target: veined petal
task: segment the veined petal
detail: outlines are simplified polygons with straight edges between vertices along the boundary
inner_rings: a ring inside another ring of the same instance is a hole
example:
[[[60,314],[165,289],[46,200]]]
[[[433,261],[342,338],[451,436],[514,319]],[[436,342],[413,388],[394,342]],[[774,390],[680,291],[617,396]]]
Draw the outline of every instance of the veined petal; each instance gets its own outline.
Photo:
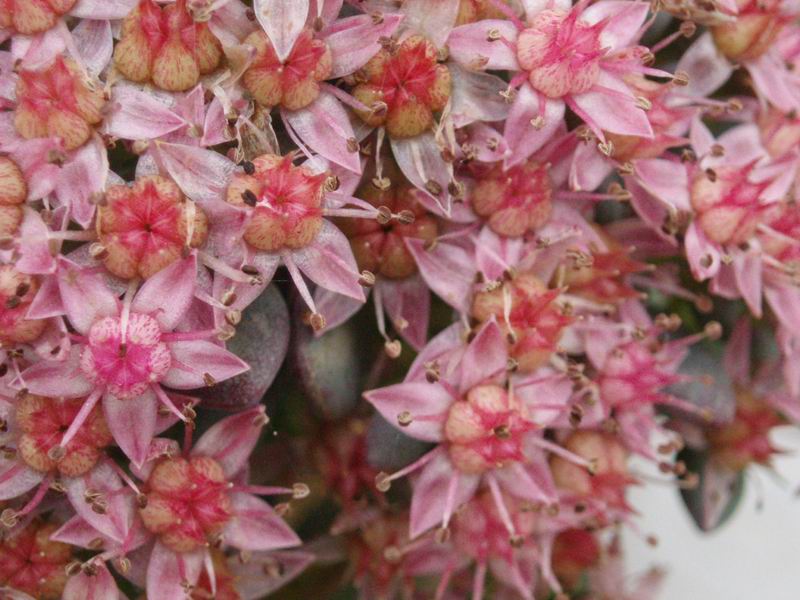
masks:
[[[491,320],[483,326],[476,336],[469,344],[461,360],[461,372],[459,388],[464,393],[476,385],[505,371],[508,366],[508,345],[502,332],[495,321]]]
[[[243,550],[264,551],[299,546],[302,542],[295,532],[280,518],[269,504],[253,495],[244,493],[235,493],[231,495],[233,516],[226,526],[223,533],[226,543]]]
[[[320,33],[320,37],[325,40],[331,50],[333,59],[331,79],[342,77],[350,74],[362,67],[381,49],[379,39],[392,36],[402,21],[404,15],[396,14],[382,14],[381,22],[376,25],[371,15],[360,15],[339,20]]]
[[[477,68],[489,70],[503,70],[516,71],[520,69],[514,49],[517,40],[518,30],[510,20],[490,19],[455,27],[446,42],[452,59],[468,68]],[[496,33],[502,38],[498,40]]]
[[[138,291],[131,305],[131,311],[147,314],[155,318],[159,323],[163,331],[171,331],[184,316],[192,301],[195,289],[197,273],[196,257],[192,255],[185,259],[175,262],[148,279]]]
[[[254,0],[253,7],[256,17],[272,43],[279,60],[283,62],[289,55],[297,39],[305,24],[309,10],[309,0],[293,0],[289,3],[285,0]]]
[[[215,459],[223,468],[227,477],[232,477],[241,471],[247,464],[249,457],[257,442],[264,424],[263,416],[264,410],[263,406],[258,406],[227,417],[217,422],[202,435],[195,443],[192,450],[193,455],[210,457]]]
[[[439,383],[417,382],[406,382],[372,390],[364,393],[364,398],[372,404],[384,417],[387,421],[409,436],[422,440],[434,442],[441,441],[444,419],[449,408],[457,400]],[[401,426],[398,422],[398,416],[406,412],[410,414],[411,422],[406,426]]]
[[[475,265],[467,250],[460,246],[448,243],[440,243],[431,249],[426,249],[425,244],[422,240],[411,238],[405,238],[406,246],[414,257],[422,276],[432,291],[457,310],[466,314],[476,271]]]
[[[57,275],[59,289],[66,314],[73,327],[82,334],[86,334],[91,326],[101,317],[118,315],[118,300],[114,293],[108,288],[100,274],[82,268],[68,259],[61,257],[59,261],[59,267]]]
[[[185,587],[186,582],[192,586],[196,585],[202,569],[206,550],[203,549],[179,554],[172,551],[159,542],[156,542],[151,553],[147,569],[146,584],[147,597],[168,600],[182,600],[186,598]]]
[[[107,424],[116,442],[128,458],[139,468],[143,465],[148,456],[150,445],[155,434],[158,408],[158,401],[153,391],[148,389],[142,395],[126,400],[121,400],[109,394],[105,395],[103,399],[103,410]]]
[[[23,376],[27,389],[32,393],[43,396],[72,398],[86,396],[92,392],[95,387],[84,375],[80,367],[81,346],[72,346],[69,354],[65,360],[58,361],[54,360],[43,360],[32,365],[24,371]]]
[[[107,134],[127,140],[153,139],[161,137],[185,125],[186,121],[177,114],[161,100],[156,98],[150,94],[131,85],[119,84],[114,86],[111,101],[111,109],[104,121],[104,130]]]
[[[528,83],[524,83],[519,89],[510,109],[505,125],[504,136],[511,152],[510,157],[506,159],[506,168],[511,167],[525,160],[534,152],[542,147],[545,143],[551,139],[563,122],[565,110],[564,101],[540,97]],[[534,126],[539,116],[543,117],[543,122],[540,127]]]
[[[202,340],[191,341],[175,341],[168,344],[172,357],[172,365],[161,383],[169,387],[177,389],[192,389],[201,388],[207,385],[210,377],[212,381],[221,381],[235,376],[248,370],[249,366],[235,355],[210,341]]]

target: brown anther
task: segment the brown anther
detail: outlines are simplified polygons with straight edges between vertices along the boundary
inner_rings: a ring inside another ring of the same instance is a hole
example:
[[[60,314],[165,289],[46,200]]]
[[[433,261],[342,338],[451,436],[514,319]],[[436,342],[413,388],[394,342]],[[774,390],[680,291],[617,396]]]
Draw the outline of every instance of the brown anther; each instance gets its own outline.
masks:
[[[648,111],[652,109],[652,102],[648,99],[642,96],[637,96],[635,99],[635,105],[639,108],[645,111]]]
[[[215,386],[217,382],[215,378],[209,373],[207,373],[207,372],[203,374],[203,379],[204,383],[207,387],[211,387]]]
[[[578,427],[583,419],[584,414],[584,410],[582,406],[576,404],[571,407],[569,416],[569,420],[570,424],[574,427]]]
[[[434,535],[434,538],[437,544],[444,544],[448,542],[451,536],[451,531],[449,527],[441,527],[437,529]]]
[[[628,161],[618,166],[617,172],[622,176],[633,175],[634,171],[634,166],[632,162]]]
[[[432,179],[428,179],[425,184],[425,190],[431,194],[431,195],[438,196],[442,193],[443,189],[441,185],[436,181]]]
[[[120,573],[124,575],[130,571],[132,565],[130,560],[126,557],[120,557],[115,560],[115,564]]]
[[[65,566],[65,572],[68,577],[76,576],[81,570],[81,565],[80,561],[72,561]]]
[[[91,510],[97,514],[103,515],[107,514],[108,508],[108,504],[106,500],[102,498],[98,498],[93,502],[91,504]]]
[[[594,475],[598,473],[599,463],[597,458],[592,458],[588,460],[587,469],[590,475]]]
[[[228,307],[232,305],[236,301],[237,297],[236,292],[232,289],[228,289],[222,294],[221,302],[224,306]]]
[[[538,115],[529,121],[531,125],[536,131],[540,130],[544,127],[545,123],[545,119],[542,115]]]
[[[395,545],[391,545],[386,547],[383,552],[383,556],[386,561],[393,564],[399,563],[401,560],[403,555],[401,550]]]
[[[689,75],[684,71],[677,71],[673,77],[673,81],[676,85],[681,86],[687,86],[689,83]]]
[[[711,340],[718,340],[722,335],[723,331],[722,327],[720,323],[716,321],[711,321],[705,325],[704,330],[704,334]]]
[[[244,160],[246,161],[241,161],[239,164],[247,175],[253,175],[255,172],[255,166],[252,162],[248,161]]]
[[[379,25],[383,23],[384,21],[384,17],[382,13],[377,11],[370,13],[371,20],[374,25]]]
[[[457,159],[453,151],[450,147],[445,147],[440,150],[440,155],[446,163],[452,163]]]
[[[15,290],[15,295],[19,297],[24,297],[30,290],[30,283],[24,282],[18,285]]]
[[[687,20],[683,21],[679,27],[679,30],[682,35],[687,38],[691,38],[695,34],[697,30],[697,25],[693,21]]]
[[[516,372],[519,368],[519,363],[515,358],[511,357],[510,356],[507,360],[506,366],[506,370],[511,373]]]
[[[710,313],[713,309],[713,301],[709,296],[705,295],[700,295],[695,300],[695,305],[698,311],[702,313],[706,314]]]
[[[524,537],[518,534],[515,534],[510,536],[509,540],[509,544],[514,548],[521,548],[524,544]]]
[[[60,462],[66,455],[66,448],[59,444],[54,446],[49,450],[47,454],[49,459],[55,462]]]
[[[311,313],[308,318],[308,323],[314,331],[322,331],[325,327],[326,324],[325,319],[321,314],[317,313]]]
[[[502,36],[499,30],[495,28],[487,30],[487,35],[486,37],[487,41],[492,42],[500,40]]]
[[[610,157],[613,155],[614,149],[613,143],[609,140],[605,142],[598,142],[597,147],[600,152],[605,156]]]
[[[93,259],[100,260],[104,260],[108,255],[108,251],[106,247],[102,244],[98,242],[95,242],[89,245],[89,254]]]
[[[324,20],[319,16],[318,16],[314,18],[312,26],[314,30],[315,31],[319,32],[320,31],[324,28]]]
[[[338,190],[340,186],[340,181],[338,177],[334,175],[331,175],[326,178],[324,187],[326,192],[334,192]]]
[[[743,104],[740,99],[735,98],[728,101],[727,109],[731,112],[740,112],[743,108]]]
[[[259,428],[265,426],[269,423],[269,418],[265,412],[261,411],[253,418],[252,425]]]
[[[654,535],[651,534],[646,537],[646,540],[649,545],[654,547],[658,545],[658,538]]]
[[[493,428],[493,434],[499,439],[507,439],[510,437],[511,433],[509,426],[506,424],[502,424]]]
[[[260,275],[259,271],[255,266],[251,265],[245,265],[241,267],[241,271],[247,275],[255,277]]]
[[[363,270],[360,275],[358,282],[361,286],[366,287],[370,287],[374,286],[376,282],[376,278],[375,274],[367,270]]]
[[[439,365],[436,361],[432,361],[425,364],[425,374],[426,380],[430,383],[435,383],[439,381],[440,375],[440,369]]]
[[[382,191],[385,191],[391,188],[391,180],[386,177],[374,177],[371,181],[372,185],[376,188]]]
[[[241,311],[237,310],[230,310],[225,313],[225,318],[226,322],[232,326],[236,326],[240,323],[242,319],[242,315]]]
[[[293,499],[304,499],[310,495],[310,489],[308,485],[304,483],[299,482],[293,484],[292,489],[292,495]]]
[[[448,193],[452,196],[454,200],[460,200],[464,198],[465,194],[465,187],[461,182],[457,181],[450,181],[448,184]]]
[[[241,196],[245,204],[251,207],[255,207],[258,202],[258,198],[252,190],[248,189],[242,192]]]
[[[148,498],[145,494],[141,493],[138,493],[136,498],[137,504],[137,506],[141,509],[143,509],[147,507],[148,503]]]
[[[291,506],[288,502],[286,503],[280,503],[274,506],[274,509],[277,514],[282,517],[286,516],[291,510]]]
[[[391,482],[390,477],[387,473],[383,472],[379,472],[375,478],[375,485],[377,490],[383,493],[388,492],[391,486]]]
[[[412,414],[408,411],[403,411],[397,415],[397,420],[398,424],[402,427],[406,427],[410,425],[413,421]]]
[[[385,225],[389,224],[393,217],[391,210],[388,206],[382,205],[377,210],[376,221],[381,225]]]
[[[19,520],[19,516],[15,510],[10,508],[8,508],[3,510],[0,514],[0,525],[10,529],[11,528],[15,527]]]
[[[723,157],[725,154],[725,147],[720,144],[716,143],[711,146],[710,152],[712,157]]]
[[[347,139],[347,150],[352,153],[357,153],[360,149],[360,145],[357,139],[353,137]]]
[[[98,569],[94,561],[90,560],[83,564],[81,568],[84,574],[90,577],[93,577],[97,575]]]
[[[409,225],[414,223],[415,219],[415,214],[410,210],[406,209],[399,212],[395,217],[400,224],[405,225]]]
[[[384,345],[384,349],[386,353],[389,358],[394,359],[398,358],[401,354],[402,350],[402,343],[398,340],[387,340]]]
[[[579,502],[574,505],[574,511],[578,514],[580,514],[586,511],[587,507],[585,504]]]

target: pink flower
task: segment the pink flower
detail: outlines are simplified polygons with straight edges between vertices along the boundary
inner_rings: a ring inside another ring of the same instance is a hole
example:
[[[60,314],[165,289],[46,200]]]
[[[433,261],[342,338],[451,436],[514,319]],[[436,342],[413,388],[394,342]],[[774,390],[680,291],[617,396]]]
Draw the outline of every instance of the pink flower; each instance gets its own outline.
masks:
[[[56,288],[48,288],[46,293],[59,294],[63,312],[77,333],[72,335],[72,346],[68,357],[62,361],[41,361],[28,368],[19,378],[19,384],[35,394],[64,397],[87,397],[81,410],[63,436],[59,446],[64,447],[78,432],[95,404],[102,399],[109,427],[117,443],[135,464],[141,465],[146,458],[150,442],[157,428],[159,406],[163,406],[181,419],[186,419],[183,409],[176,406],[162,386],[178,389],[192,389],[210,385],[241,373],[248,368],[246,364],[213,342],[215,331],[176,331],[193,296],[197,266],[195,259],[190,257],[159,272],[136,291],[135,283],[130,284],[122,302],[107,286],[99,275],[84,269],[64,258],[59,259]],[[128,426],[132,419],[140,425],[135,428]]]

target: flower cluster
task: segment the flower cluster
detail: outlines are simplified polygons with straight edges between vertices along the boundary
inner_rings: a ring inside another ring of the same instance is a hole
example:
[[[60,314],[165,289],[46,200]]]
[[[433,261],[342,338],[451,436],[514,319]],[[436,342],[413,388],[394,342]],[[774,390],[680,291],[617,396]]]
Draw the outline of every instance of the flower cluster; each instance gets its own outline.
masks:
[[[627,491],[655,479],[679,489],[700,528],[715,528],[732,512],[747,469],[772,465],[772,429],[800,422],[800,8],[796,2],[773,0],[97,0],[0,0],[0,596],[18,598],[256,599],[289,583],[304,597],[332,598],[339,583],[353,586],[361,598],[653,599],[662,573],[631,582],[624,574],[619,531],[637,519]]]

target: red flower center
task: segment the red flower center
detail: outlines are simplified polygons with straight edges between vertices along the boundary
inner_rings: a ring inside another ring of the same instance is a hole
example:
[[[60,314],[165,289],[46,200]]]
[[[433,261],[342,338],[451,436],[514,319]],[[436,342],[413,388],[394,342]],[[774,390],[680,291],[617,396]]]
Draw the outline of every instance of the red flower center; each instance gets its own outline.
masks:
[[[450,457],[457,469],[466,473],[481,473],[509,462],[525,460],[522,447],[524,435],[536,427],[520,414],[519,405],[515,403],[504,388],[496,385],[480,385],[470,390],[463,400],[454,403],[451,407],[445,422],[444,435],[449,444]]]
[[[113,441],[100,407],[95,406],[82,426],[66,445],[64,454],[60,457],[51,457],[50,450],[60,445],[64,434],[77,415],[84,402],[84,398],[66,399],[55,399],[27,394],[16,404],[16,419],[22,433],[18,443],[18,452],[25,463],[33,469],[42,472],[49,472],[56,470],[66,477],[76,477],[85,473],[92,469],[102,455],[102,449]]]
[[[314,174],[305,166],[292,165],[293,156],[264,155],[253,161],[254,171],[253,175],[237,174],[228,189],[227,202],[248,210],[248,219],[243,236],[246,242],[258,250],[275,251],[285,248],[301,248],[311,244],[322,226],[322,204],[326,174]]]
[[[88,343],[82,351],[80,365],[85,376],[94,383],[105,388],[108,392],[121,399],[130,399],[143,393],[151,384],[155,384],[165,376],[171,365],[172,359],[168,346],[161,341],[161,331],[158,322],[152,317],[137,313],[131,313],[124,330],[121,318],[106,317],[96,322],[91,328],[88,335]]]
[[[42,600],[60,600],[67,578],[66,567],[72,558],[70,546],[60,542],[51,541],[50,537],[59,527],[54,524],[44,524],[36,520],[15,535],[0,540],[0,584]]]
[[[204,212],[193,203],[187,201],[177,186],[171,181],[159,176],[151,176],[138,179],[132,187],[117,185],[109,187],[106,193],[106,205],[99,208],[97,226],[99,239],[105,249],[103,260],[109,271],[121,278],[147,278],[180,258],[184,247],[197,247],[203,244],[207,236],[207,219]]]
[[[550,98],[555,98],[587,92],[595,84],[600,72],[600,59],[606,53],[601,47],[599,38],[601,24],[588,25],[578,20],[578,11],[574,9],[569,12],[557,10],[544,10],[534,17],[529,28],[522,31],[519,35],[517,43],[517,57],[521,68],[529,73],[529,82],[534,88]]]
[[[157,465],[146,482],[144,492],[147,497],[147,505],[139,510],[145,527],[158,536],[162,543],[176,552],[189,552],[204,546],[220,533],[231,516],[231,505],[228,493],[230,486],[220,464],[208,457],[165,459]]]
[[[48,30],[55,26],[61,16],[70,11],[78,0],[0,0],[0,29],[11,29],[17,33],[25,35],[34,35]]]

